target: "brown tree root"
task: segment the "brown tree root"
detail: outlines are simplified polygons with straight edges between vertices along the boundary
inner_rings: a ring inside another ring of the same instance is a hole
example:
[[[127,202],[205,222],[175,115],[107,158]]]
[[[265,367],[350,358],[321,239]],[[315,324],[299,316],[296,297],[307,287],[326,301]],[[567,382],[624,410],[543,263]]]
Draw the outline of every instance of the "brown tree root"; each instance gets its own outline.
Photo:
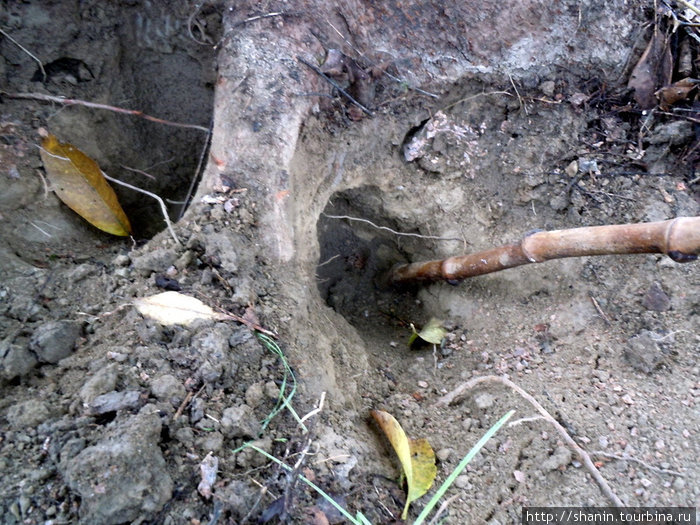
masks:
[[[696,260],[700,251],[700,217],[679,217],[671,220],[647,223],[599,226],[550,231],[540,231],[527,236],[519,242],[471,254],[452,257],[446,259],[400,265],[392,270],[388,280],[393,284],[446,280],[454,284],[463,279],[494,272],[530,263],[536,263],[559,258],[599,255],[649,253],[665,253],[677,262],[688,262]]]

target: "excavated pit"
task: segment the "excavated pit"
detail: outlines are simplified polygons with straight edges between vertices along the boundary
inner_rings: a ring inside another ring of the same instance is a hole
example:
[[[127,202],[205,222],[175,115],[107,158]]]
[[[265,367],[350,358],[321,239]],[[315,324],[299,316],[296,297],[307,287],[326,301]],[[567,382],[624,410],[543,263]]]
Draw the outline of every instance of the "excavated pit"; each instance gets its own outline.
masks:
[[[3,134],[6,143],[39,145],[41,138],[35,130],[19,126],[18,122],[39,124],[62,142],[70,143],[95,160],[107,175],[164,198],[170,218],[175,222],[184,211],[185,202],[193,193],[204,159],[212,113],[215,78],[215,52],[212,45],[203,45],[198,39],[214,42],[220,33],[221,13],[208,5],[195,13],[188,7],[135,2],[127,5],[86,6],[74,12],[60,6],[39,6],[29,3],[12,4],[5,15],[5,29],[40,59],[44,66],[45,76],[31,57],[7,39],[0,40],[0,55],[5,59],[0,77],[7,92],[79,100],[76,104],[61,104],[9,98],[3,100],[3,113],[21,115],[21,120],[4,123]],[[78,250],[81,243],[104,242],[111,239],[84,222],[50,194],[33,202],[27,197],[44,191],[41,181],[33,172],[24,170],[21,161],[24,151],[4,149],[3,164],[15,167],[15,179],[24,179],[24,197],[20,199],[10,191],[0,201],[0,211],[14,222],[12,229],[17,234],[9,241],[16,254],[25,259],[37,258],[36,251],[61,249],[68,243]],[[166,227],[160,205],[151,197],[112,182],[120,202],[132,224],[134,238],[138,241],[149,239]],[[59,20],[67,29],[46,40],[43,36],[51,20]],[[151,121],[122,110],[135,111],[183,126]],[[81,102],[102,104],[113,108],[87,107]]]
[[[410,233],[401,222],[386,216],[381,216],[376,212],[382,209],[382,192],[377,186],[363,186],[334,194],[320,216],[317,226],[320,254],[316,275],[319,293],[326,304],[344,317],[360,334],[369,335],[389,329],[393,334],[394,328],[407,334],[406,327],[412,322],[421,322],[422,310],[415,296],[415,290],[408,287],[398,288],[390,286],[387,281],[388,273],[394,265],[412,260],[411,251],[415,242],[411,237],[395,233]]]

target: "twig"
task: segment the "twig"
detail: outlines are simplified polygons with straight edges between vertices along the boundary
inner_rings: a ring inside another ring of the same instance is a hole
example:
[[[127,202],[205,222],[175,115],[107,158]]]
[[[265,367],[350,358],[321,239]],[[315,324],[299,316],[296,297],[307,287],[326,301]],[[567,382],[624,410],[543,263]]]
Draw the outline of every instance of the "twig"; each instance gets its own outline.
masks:
[[[607,325],[611,326],[612,324],[609,318],[605,313],[600,306],[598,302],[593,295],[589,296],[594,306],[603,320],[604,320]]]
[[[501,95],[514,96],[510,92],[506,91],[494,91],[490,92],[483,92],[479,93],[466,97],[460,99],[440,109],[440,111],[445,111],[460,103],[475,99],[482,96],[497,95]]]
[[[646,468],[656,473],[662,474],[666,474],[681,477],[686,477],[683,473],[667,469],[658,468],[640,459],[636,458],[626,455],[618,455],[599,450],[597,451],[593,451],[590,453],[596,456],[601,456],[613,459],[624,461],[628,461],[635,462],[640,464]]]
[[[120,165],[121,168],[143,175],[152,180],[157,180],[156,177],[151,174],[150,174],[145,171],[138,169],[129,167],[124,165]]]
[[[377,229],[387,231],[395,235],[400,236],[416,237],[416,238],[433,240],[454,241],[460,241],[464,243],[464,239],[459,238],[434,236],[411,233],[399,232],[388,227],[384,226],[380,226],[367,219],[354,217],[345,215],[330,215],[322,212],[323,216],[333,219],[343,219],[351,221],[362,222],[368,224]]]
[[[691,10],[698,15],[700,15],[700,9],[698,9],[698,7],[691,3],[686,1],[687,0],[676,0],[685,7]]]
[[[161,197],[149,191],[142,189],[109,176],[104,171],[100,170],[103,176],[108,180],[120,185],[154,198],[159,204],[168,229],[171,235],[177,244],[181,246],[182,245],[173,228],[164,202]]]
[[[303,64],[310,68],[320,76],[334,87],[352,103],[362,110],[366,114],[371,117],[373,117],[373,113],[363,105],[354,98],[346,91],[334,80],[321,71],[318,67],[312,64],[301,57],[297,55],[296,59]]]
[[[555,427],[564,440],[578,455],[606,497],[617,507],[624,507],[625,505],[619,497],[615,495],[607,482],[595,466],[588,453],[579,446],[559,422],[531,395],[514,383],[504,377],[496,376],[480,376],[463,383],[455,389],[442,397],[434,404],[438,406],[448,406],[467,391],[482,383],[499,383],[513,390],[534,407],[544,418],[548,422]]]
[[[515,84],[511,75],[510,74],[508,75],[511,85],[512,85],[514,89],[520,105],[524,110],[526,115],[529,115],[527,108]]]
[[[209,128],[203,126],[192,124],[180,123],[158,118],[147,114],[139,110],[132,110],[109,105],[96,103],[77,99],[72,99],[61,97],[37,93],[11,93],[0,91],[0,94],[15,99],[26,99],[57,103],[69,106],[72,105],[78,105],[95,109],[100,109],[140,117],[153,122],[165,125],[190,129],[194,129],[209,133]]]
[[[24,47],[17,41],[6,32],[0,28],[0,33],[1,33],[12,42],[16,45],[23,51],[38,63],[41,72],[43,76],[43,81],[45,82],[47,78],[47,75],[43,66],[42,62],[34,55]]]
[[[326,393],[324,390],[321,394],[317,408],[316,408],[312,410],[300,419],[300,422],[304,423],[303,422],[321,412],[323,408],[325,400]]]
[[[443,501],[442,503],[436,512],[435,516],[428,523],[428,525],[434,525],[439,523],[439,519],[446,510],[449,505],[457,498],[458,498],[460,494],[456,494]]]
[[[272,12],[260,15],[250,17],[246,19],[241,22],[239,22],[239,24],[243,24],[251,22],[262,19],[274,17],[279,16],[283,16],[287,14],[289,14],[285,12],[280,11],[276,12]]]
[[[199,157],[197,166],[184,200],[178,215],[178,220],[182,218],[189,203],[196,184],[199,179],[205,156],[208,150],[211,137],[211,125],[207,131],[207,135],[201,152]]]
[[[408,88],[417,92],[433,98],[439,98],[439,95],[412,86],[406,81],[391,74],[385,69],[381,72],[396,82],[397,82],[408,87]],[[371,66],[375,67],[377,65],[373,61],[369,60],[365,54],[355,47],[352,44],[327,18],[326,23],[338,34],[349,47],[368,62]],[[341,16],[345,17],[341,12]]]
[[[29,223],[31,225],[45,235],[50,238],[52,238],[52,235],[47,232],[30,220]]]

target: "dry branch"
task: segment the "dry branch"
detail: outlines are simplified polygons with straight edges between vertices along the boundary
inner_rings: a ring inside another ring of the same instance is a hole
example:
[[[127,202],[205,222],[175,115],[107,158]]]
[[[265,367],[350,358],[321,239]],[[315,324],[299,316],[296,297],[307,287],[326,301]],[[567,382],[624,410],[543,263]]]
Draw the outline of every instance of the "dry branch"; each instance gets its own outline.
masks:
[[[586,451],[578,445],[565,429],[533,396],[505,377],[495,376],[478,376],[461,384],[455,389],[436,401],[435,406],[448,406],[456,402],[467,392],[482,383],[499,383],[514,391],[534,407],[548,423],[554,426],[569,447],[575,451],[605,496],[617,507],[624,507],[625,503],[615,494]]]
[[[494,272],[530,263],[536,263],[559,258],[599,255],[649,253],[665,253],[677,262],[695,261],[700,253],[700,217],[679,217],[670,220],[648,223],[612,225],[537,232],[527,236],[519,242],[471,254],[451,257],[446,259],[400,265],[391,270],[389,281],[393,284],[446,280],[454,284],[463,279]]]
[[[139,117],[160,124],[177,127],[190,129],[194,129],[208,133],[210,132],[209,128],[194,124],[180,123],[158,118],[147,114],[139,110],[134,110],[103,104],[83,100],[66,98],[38,93],[11,93],[0,91],[0,95],[3,95],[13,99],[25,99],[56,103],[68,106],[75,105],[96,109],[100,109]]]

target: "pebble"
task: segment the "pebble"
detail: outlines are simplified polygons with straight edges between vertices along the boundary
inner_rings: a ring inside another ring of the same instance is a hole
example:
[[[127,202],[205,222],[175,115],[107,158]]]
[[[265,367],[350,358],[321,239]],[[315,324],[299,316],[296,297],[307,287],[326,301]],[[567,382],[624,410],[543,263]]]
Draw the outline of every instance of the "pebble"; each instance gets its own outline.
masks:
[[[542,462],[541,467],[544,472],[556,470],[567,466],[571,462],[572,454],[570,450],[563,446],[559,446],[551,456]]]
[[[63,321],[51,321],[38,326],[33,333],[29,343],[29,348],[36,354],[39,361],[54,364],[68,356],[73,352],[76,342],[82,331],[82,324],[74,321],[61,320]]]
[[[165,374],[153,380],[150,385],[152,394],[159,400],[169,402],[174,406],[178,406],[182,401],[186,395],[186,389],[178,379],[174,376],[169,374]]]
[[[113,391],[97,396],[89,405],[90,413],[95,415],[104,414],[110,412],[114,412],[125,409],[131,409],[137,407],[141,401],[140,391],[127,391],[121,392]]]
[[[133,266],[141,275],[146,277],[155,272],[162,272],[175,263],[177,256],[173,250],[157,247],[141,254],[133,259]]]
[[[459,475],[455,480],[454,484],[457,488],[462,489],[467,489],[471,488],[471,484],[468,475]]]
[[[653,331],[643,330],[628,340],[624,353],[626,359],[634,369],[642,371],[646,373],[650,373],[660,366],[664,360],[664,356],[655,340]]]
[[[0,376],[7,380],[11,380],[17,377],[22,377],[27,375],[31,372],[38,362],[35,356],[29,349],[24,346],[11,344],[4,356],[0,360]]]
[[[47,404],[42,401],[34,399],[31,399],[26,401],[10,406],[5,416],[11,428],[17,430],[26,428],[35,427],[44,422],[49,416],[49,410]]]
[[[113,363],[105,367],[99,368],[97,371],[82,387],[79,394],[81,399],[84,404],[89,404],[98,396],[106,393],[115,390],[118,377],[118,366]]]
[[[453,453],[454,452],[452,448],[446,447],[445,448],[439,449],[435,454],[438,459],[443,462],[449,460]]]
[[[243,403],[242,405],[226,408],[223,412],[221,420],[221,427],[223,432],[226,437],[233,438],[243,437],[248,438],[257,436],[262,427],[258,420],[255,416],[251,407]]]
[[[158,445],[162,429],[160,418],[152,406],[146,405],[139,414],[126,418],[110,428],[101,440],[81,451],[77,456],[59,464],[60,473],[72,491],[80,497],[80,511],[81,523],[121,523],[135,520],[144,513],[158,513],[172,497],[174,483],[168,473],[162,453]]]
[[[649,310],[660,312],[668,311],[670,308],[670,298],[664,291],[658,282],[654,282],[647,291],[642,301],[642,305]]]
[[[479,393],[474,398],[474,403],[476,407],[480,410],[486,410],[490,408],[494,405],[494,401],[495,401],[493,396],[487,393]]]
[[[246,404],[251,407],[255,408],[261,405],[264,399],[264,395],[263,388],[264,383],[258,382],[250,385],[246,391],[245,396]]]
[[[236,464],[243,469],[247,469],[261,467],[267,464],[269,461],[266,457],[251,448],[245,448],[236,455]],[[250,444],[255,446],[266,452],[271,453],[272,449],[272,439],[269,437],[265,437],[261,439],[253,441]]]
[[[193,443],[194,439],[194,432],[191,427],[187,426],[188,427],[182,427],[176,430],[174,434],[175,439],[184,445],[189,448],[189,446]]]
[[[220,432],[216,431],[208,433],[196,440],[196,443],[199,448],[206,453],[212,452],[215,453],[221,450],[223,446],[223,441],[224,437]]]
[[[125,267],[130,265],[131,264],[131,260],[129,256],[125,254],[120,254],[115,257],[112,261],[112,265],[119,267]]]
[[[269,398],[275,400],[279,398],[280,393],[280,389],[277,384],[273,381],[269,381],[265,383],[264,388],[265,395]]]

